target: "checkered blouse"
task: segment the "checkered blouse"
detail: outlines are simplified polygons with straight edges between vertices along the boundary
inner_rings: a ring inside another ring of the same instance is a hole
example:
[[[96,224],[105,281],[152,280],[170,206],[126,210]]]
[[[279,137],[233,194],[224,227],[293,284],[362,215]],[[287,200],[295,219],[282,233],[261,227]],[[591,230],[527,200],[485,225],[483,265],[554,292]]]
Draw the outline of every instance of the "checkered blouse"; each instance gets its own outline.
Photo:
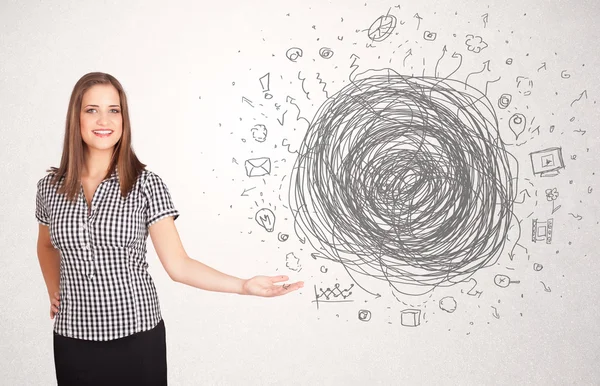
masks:
[[[147,170],[143,171],[126,197],[121,197],[117,169],[110,177],[103,180],[94,193],[89,211],[82,187],[75,203],[69,202],[64,195],[57,193],[58,186],[64,182],[63,177],[56,186],[50,184],[52,171],[38,181],[35,214],[38,222],[50,227],[50,236],[53,246],[60,251],[60,306],[55,318],[54,331],[61,335],[74,338],[99,341],[116,339],[153,328],[162,319],[156,290],[146,262],[146,242],[150,225],[167,216],[179,217],[179,213],[173,205],[168,188],[157,174]]]

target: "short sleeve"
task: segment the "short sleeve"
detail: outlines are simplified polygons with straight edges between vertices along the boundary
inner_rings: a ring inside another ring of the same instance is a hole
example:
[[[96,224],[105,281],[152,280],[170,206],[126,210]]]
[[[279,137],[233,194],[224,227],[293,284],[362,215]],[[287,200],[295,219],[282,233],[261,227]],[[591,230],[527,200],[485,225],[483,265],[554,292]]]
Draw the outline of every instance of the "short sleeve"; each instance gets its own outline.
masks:
[[[147,227],[149,227],[156,222],[165,217],[172,216],[176,219],[179,217],[179,213],[173,204],[171,196],[167,186],[157,174],[150,172],[146,181],[144,190],[147,201],[146,213]]]
[[[44,198],[44,188],[45,184],[44,183],[45,179],[41,179],[43,180],[38,181],[37,185],[36,204],[35,215],[38,223],[48,226],[50,225],[50,219]]]

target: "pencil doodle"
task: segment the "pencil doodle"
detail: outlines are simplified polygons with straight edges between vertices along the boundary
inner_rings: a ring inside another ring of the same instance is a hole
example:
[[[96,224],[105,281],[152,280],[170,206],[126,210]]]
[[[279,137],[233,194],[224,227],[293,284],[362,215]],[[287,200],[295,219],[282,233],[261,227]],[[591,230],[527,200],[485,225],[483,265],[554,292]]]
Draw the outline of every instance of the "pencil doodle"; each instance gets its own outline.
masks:
[[[373,22],[369,28],[367,34],[369,39],[375,42],[381,42],[388,38],[392,33],[396,27],[397,21],[396,17],[394,15],[390,15],[388,10],[388,12],[386,15],[382,15]]]
[[[446,296],[439,301],[439,308],[446,312],[451,313],[455,311],[457,307],[457,303],[453,296]]]
[[[543,222],[536,219],[532,219],[532,240],[534,243],[540,241],[544,241],[548,244],[552,243],[553,229],[553,219],[551,218]]]
[[[553,177],[558,175],[560,170],[565,167],[562,155],[562,147],[552,147],[530,153],[530,157],[533,173],[542,177]]]
[[[516,113],[510,118],[509,123],[509,127],[515,136],[516,140],[526,129],[526,118],[523,114],[519,113]]]
[[[293,271],[300,272],[302,268],[300,263],[300,259],[296,257],[294,253],[290,252],[290,253],[286,254],[286,267],[289,269]]]
[[[302,89],[305,94],[305,95],[310,101],[309,92],[307,92],[304,85],[306,78],[302,78],[301,75],[301,71],[299,71],[298,74],[298,79],[301,80]]]
[[[271,209],[267,208],[262,208],[256,212],[255,217],[255,221],[263,228],[268,232],[273,232],[275,224],[275,220],[276,218],[274,213]]]
[[[367,322],[368,321],[371,319],[371,312],[368,310],[362,309],[358,311],[358,319],[361,321]]]
[[[560,209],[561,205],[555,207],[555,200],[559,197],[559,193],[557,189],[558,188],[551,188],[545,190],[546,196],[547,201],[551,201],[552,203],[552,210],[551,214],[553,214]]]
[[[481,16],[482,18],[482,20],[484,24],[484,28],[486,28],[489,20],[489,15],[490,14],[486,13]]]
[[[497,319],[501,318],[500,317],[499,313],[498,312],[496,307],[492,306],[490,307],[495,311],[492,314],[493,317]]]
[[[240,196],[248,196],[248,194],[247,193],[252,190],[256,188],[257,187],[253,187],[249,189],[244,188],[244,189]]]
[[[254,107],[253,102],[247,98],[242,96],[242,103],[246,103],[252,107]]]
[[[544,70],[548,69],[547,68],[547,63],[545,62],[543,62],[541,66],[537,69],[537,73],[538,72],[543,69]]]
[[[465,90],[467,89],[468,85],[468,81],[470,76],[483,73],[485,71],[490,71],[489,64],[490,66],[490,61],[488,60],[483,63],[483,66],[481,70],[479,71],[474,72],[470,73],[466,76],[465,83]],[[484,94],[485,96],[485,91]]]
[[[320,77],[320,73],[317,73],[317,80],[319,80],[319,84],[323,84],[323,86],[322,90],[325,94],[326,98],[328,98],[328,93],[325,89],[327,85]]]
[[[418,13],[414,13],[416,14],[412,17],[416,19],[417,19],[417,28],[415,29],[419,30],[420,24],[422,19],[423,19]]]
[[[401,322],[402,326],[415,327],[420,325],[421,314],[421,310],[417,309],[405,309],[401,311]]]
[[[322,47],[319,51],[319,55],[324,59],[330,59],[333,55],[334,54],[332,50],[331,49],[326,47]]]
[[[473,283],[471,288],[467,291],[467,295],[471,296],[475,296],[480,297],[483,292],[474,289],[477,287],[478,283],[474,278],[470,278],[469,281]],[[465,293],[464,292],[461,288],[461,293]]]
[[[521,282],[519,281],[514,281],[510,279],[507,275],[499,274],[494,277],[494,282],[498,287],[505,288],[509,286],[509,285],[513,283],[518,284]]]
[[[466,39],[465,43],[468,50],[475,53],[479,53],[488,46],[483,40],[481,36],[475,36],[471,34],[470,34],[466,36],[467,41]]]
[[[266,99],[270,99],[274,96],[267,91],[270,91],[270,73],[267,73],[259,79],[264,95],[265,100]]]
[[[258,158],[254,158],[246,160],[244,166],[245,164],[246,175],[249,177],[259,177],[271,174],[271,161],[269,157],[260,157]]]
[[[423,35],[424,40],[429,41],[435,41],[437,37],[437,33],[428,31],[425,31]]]
[[[571,106],[572,108],[575,103],[580,101],[585,97],[586,100],[587,98],[587,90],[584,90],[579,96],[579,97],[571,102],[570,106]]]
[[[336,283],[332,288],[328,287],[324,290],[320,287],[318,292],[315,284],[314,286],[315,300],[312,301],[317,304],[317,309],[319,309],[319,303],[325,302],[330,303],[337,303],[352,302],[354,300],[348,299],[352,294],[351,290],[355,284],[350,284],[349,288],[340,289],[340,284]]]
[[[542,281],[539,282],[543,285],[545,292],[551,292],[551,288],[548,286]]]
[[[517,89],[521,95],[527,96],[531,95],[531,92],[533,88],[533,80],[523,76],[519,76],[516,78],[517,88]]]
[[[511,220],[516,187],[510,164],[516,162],[500,140],[492,105],[481,92],[461,82],[447,79],[403,76],[390,69],[365,71],[355,77],[354,82],[329,97],[319,108],[305,136],[290,179],[290,206],[297,226],[315,250],[322,250],[325,258],[341,263],[361,289],[373,294],[357,282],[354,273],[387,281],[398,292],[410,295],[424,294],[439,286],[449,286],[467,280],[479,269],[494,264],[502,249]],[[464,172],[478,175],[466,178]],[[469,249],[461,247],[469,242]]]
[[[359,67],[356,63],[357,59],[360,59],[357,55],[353,54],[350,57],[351,60],[352,58],[352,64],[351,62],[350,67],[352,70],[349,75],[349,80],[352,81],[353,81],[353,77],[354,73],[358,68]]]
[[[295,62],[300,58],[303,56],[303,51],[301,48],[293,47],[286,51],[286,56],[290,61]]]
[[[530,286],[516,284],[536,282],[556,267],[539,257],[561,241],[562,227],[584,225],[584,204],[561,211],[576,191],[592,193],[593,182],[572,177],[545,179],[566,174],[588,162],[571,139],[592,130],[582,114],[592,101],[592,92],[581,87],[580,70],[557,63],[548,53],[507,51],[498,43],[518,37],[496,35],[506,26],[489,24],[492,11],[471,14],[469,24],[450,32],[427,14],[401,11],[399,6],[376,10],[353,27],[349,17],[341,18],[345,29],[314,37],[317,25],[300,27],[314,35],[300,44],[296,37],[280,36],[288,42],[273,61],[282,67],[248,76],[249,89],[241,96],[243,113],[248,115],[235,132],[246,147],[245,178],[239,200],[254,203],[245,215],[257,238],[265,233],[256,230],[256,223],[272,235],[278,249],[285,247],[286,269],[296,272],[313,269],[316,277],[331,281],[334,274],[342,273],[348,285],[314,286],[316,304],[358,301],[351,293],[370,299],[380,297],[381,288],[392,293],[402,311],[398,316],[403,326],[415,327],[426,323],[423,295],[427,294],[439,314],[460,314],[475,303],[489,317],[489,304],[482,303],[496,291],[506,296],[516,295],[509,288],[527,290]],[[362,322],[372,321],[371,307],[350,310]],[[491,306],[494,319],[500,319],[499,306]],[[275,181],[282,170],[290,178]],[[518,281],[495,270],[502,268]],[[532,164],[522,174],[522,162]],[[502,308],[505,319],[512,308]],[[566,169],[562,145],[568,154]],[[241,165],[231,167],[241,174]]]
[[[512,101],[512,95],[510,94],[505,93],[500,96],[498,100],[498,107],[501,109],[505,109],[509,107]]]
[[[255,141],[260,143],[265,142],[265,141],[267,137],[267,129],[265,125],[263,124],[256,124],[251,130],[252,136]]]

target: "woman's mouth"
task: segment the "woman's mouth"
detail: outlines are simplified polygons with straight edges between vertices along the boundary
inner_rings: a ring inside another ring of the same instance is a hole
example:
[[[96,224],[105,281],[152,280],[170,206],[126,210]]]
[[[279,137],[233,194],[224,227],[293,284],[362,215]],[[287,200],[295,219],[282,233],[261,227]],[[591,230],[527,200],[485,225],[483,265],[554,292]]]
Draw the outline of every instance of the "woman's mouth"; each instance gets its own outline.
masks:
[[[97,136],[103,138],[109,137],[113,132],[113,130],[105,129],[101,129],[103,130],[93,130],[93,133]]]

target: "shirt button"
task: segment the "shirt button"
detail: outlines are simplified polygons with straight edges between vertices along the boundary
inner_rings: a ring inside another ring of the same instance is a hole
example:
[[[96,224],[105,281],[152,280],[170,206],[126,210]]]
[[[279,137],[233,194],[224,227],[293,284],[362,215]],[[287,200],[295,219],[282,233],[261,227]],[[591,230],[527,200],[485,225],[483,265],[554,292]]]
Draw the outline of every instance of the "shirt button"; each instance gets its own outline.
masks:
[[[95,274],[91,273],[93,274],[89,274],[88,277],[90,280],[95,278]]]
[[[83,223],[85,224],[82,224],[81,228],[84,230],[88,229],[87,228],[87,224]]]
[[[85,245],[85,249],[88,250],[90,249],[90,247],[89,243]]]

